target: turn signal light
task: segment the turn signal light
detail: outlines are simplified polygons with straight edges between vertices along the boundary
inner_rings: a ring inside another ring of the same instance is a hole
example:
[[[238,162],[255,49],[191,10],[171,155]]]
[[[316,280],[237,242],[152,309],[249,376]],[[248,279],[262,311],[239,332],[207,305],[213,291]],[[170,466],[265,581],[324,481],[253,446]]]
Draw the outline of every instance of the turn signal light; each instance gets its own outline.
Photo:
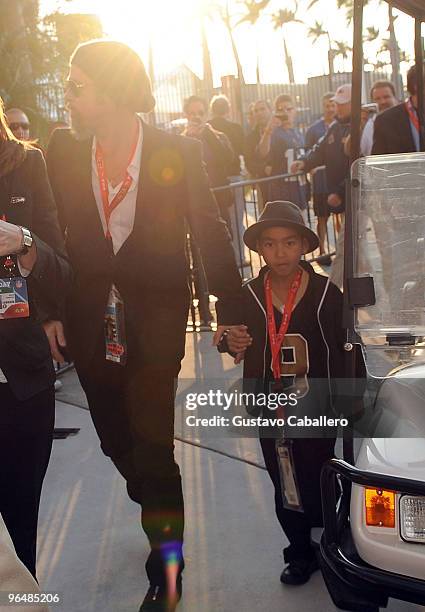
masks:
[[[395,492],[381,489],[365,488],[366,525],[370,526],[389,527],[395,528]]]

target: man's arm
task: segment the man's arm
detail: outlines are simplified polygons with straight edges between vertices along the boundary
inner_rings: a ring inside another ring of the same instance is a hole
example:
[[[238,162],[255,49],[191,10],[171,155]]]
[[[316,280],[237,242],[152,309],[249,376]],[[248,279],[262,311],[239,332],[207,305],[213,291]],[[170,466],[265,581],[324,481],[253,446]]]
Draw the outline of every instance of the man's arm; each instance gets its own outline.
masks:
[[[327,140],[331,133],[332,128],[330,128],[328,132],[324,135],[310,151],[303,160],[305,172],[309,172],[315,168],[321,166],[325,165],[326,158],[325,153],[327,144]]]
[[[227,168],[233,164],[235,160],[235,153],[231,144],[227,136],[220,132],[213,131],[207,124],[202,133],[202,137],[214,153],[216,159],[222,167]]]
[[[209,287],[210,292],[218,298],[216,305],[218,324],[228,325],[241,323],[240,318],[242,295],[241,278],[237,268],[228,230],[224,221],[220,218],[216,201],[209,187],[208,180],[202,161],[202,153],[201,144],[192,140],[184,139],[182,143],[182,151],[186,169],[186,178],[188,190],[188,198],[186,214],[193,235],[200,249]]]
[[[254,177],[260,177],[263,175],[265,162],[261,159],[257,150],[257,145],[256,138],[257,134],[255,132],[251,132],[247,137],[245,141],[245,150],[244,154],[245,164],[250,174]]]
[[[52,315],[59,309],[72,280],[72,271],[66,254],[62,235],[60,230],[55,203],[47,174],[46,165],[40,152],[33,151],[32,179],[34,188],[33,195],[33,221],[31,229],[35,243],[36,253],[36,261],[28,278],[29,288],[36,292],[42,310],[46,309],[46,314]],[[23,259],[21,263],[25,266]]]
[[[306,133],[305,140],[305,147],[307,150],[311,150],[317,142],[314,128],[314,124],[308,128],[308,129]]]

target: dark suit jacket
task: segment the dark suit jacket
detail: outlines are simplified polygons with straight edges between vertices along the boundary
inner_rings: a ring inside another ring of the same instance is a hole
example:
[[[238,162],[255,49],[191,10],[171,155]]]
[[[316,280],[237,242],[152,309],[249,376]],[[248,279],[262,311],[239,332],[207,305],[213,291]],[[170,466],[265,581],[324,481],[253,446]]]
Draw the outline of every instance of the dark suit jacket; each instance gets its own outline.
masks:
[[[0,178],[0,216],[4,214],[8,222],[26,227],[32,231],[37,250],[37,261],[30,275],[27,279],[30,304],[30,318],[0,320],[0,369],[4,372],[14,394],[19,400],[25,400],[42,391],[54,383],[54,371],[48,341],[41,324],[47,319],[57,317],[63,299],[71,281],[71,271],[65,252],[54,200],[48,180],[44,158],[39,150],[30,150],[22,164],[12,172]]]
[[[414,152],[416,151],[409,118],[404,102],[383,112],[376,117],[374,125],[374,141],[371,154],[375,155],[405,153]]]
[[[231,176],[237,176],[241,172],[239,156],[243,155],[245,146],[244,141],[244,132],[242,126],[223,117],[215,117],[208,121],[214,129],[225,134],[228,138],[231,144],[234,154],[234,158],[229,170]]]
[[[104,312],[111,284],[115,282],[124,300],[129,355],[137,355],[136,361],[143,364],[178,363],[184,355],[185,333],[189,301],[186,252],[187,221],[201,250],[211,292],[218,297],[218,317],[225,324],[238,322],[241,285],[226,225],[218,216],[217,206],[208,186],[208,180],[202,165],[200,143],[195,140],[168,134],[143,123],[142,157],[134,230],[115,257],[108,249],[92,188],[91,163],[92,140],[77,142],[68,130],[55,130],[47,152],[48,169],[66,239],[67,250],[75,272],[75,282],[68,301],[66,323],[69,344],[76,364],[80,371],[88,366],[103,337]]]

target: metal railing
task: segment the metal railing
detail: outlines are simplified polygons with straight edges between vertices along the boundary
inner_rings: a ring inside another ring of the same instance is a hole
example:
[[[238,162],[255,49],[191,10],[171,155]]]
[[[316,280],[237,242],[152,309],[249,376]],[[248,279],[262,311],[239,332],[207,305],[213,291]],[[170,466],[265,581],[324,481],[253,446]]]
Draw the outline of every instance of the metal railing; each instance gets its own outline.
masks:
[[[237,264],[243,280],[247,280],[257,274],[264,263],[260,255],[248,249],[243,242],[243,234],[246,228],[256,222],[267,201],[280,199],[293,201],[301,207],[306,225],[317,232],[317,218],[313,210],[309,189],[309,183],[305,172],[297,174],[282,174],[264,178],[231,181],[228,185],[211,189],[215,195],[231,192],[230,207],[221,211],[223,217],[227,217]],[[190,265],[190,284],[192,292],[191,313],[188,327],[188,331],[207,330],[214,328],[214,319],[210,309],[211,301],[199,251],[192,239],[188,236],[188,253]],[[324,244],[324,252],[317,251],[305,256],[307,261],[329,266],[331,256],[335,253],[339,221],[337,215],[331,214],[327,223]]]

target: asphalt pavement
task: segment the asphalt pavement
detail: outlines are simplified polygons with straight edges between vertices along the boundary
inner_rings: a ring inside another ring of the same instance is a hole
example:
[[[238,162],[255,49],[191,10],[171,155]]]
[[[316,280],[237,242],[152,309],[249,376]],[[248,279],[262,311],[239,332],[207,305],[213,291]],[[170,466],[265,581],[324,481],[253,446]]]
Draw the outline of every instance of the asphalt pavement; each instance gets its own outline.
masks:
[[[231,390],[241,376],[241,367],[234,367],[231,357],[219,355],[211,346],[211,333],[187,334],[187,348],[177,400],[176,429],[176,457],[182,470],[186,508],[184,594],[178,610],[182,612],[330,612],[335,610],[319,572],[315,573],[307,584],[301,587],[284,587],[278,579],[283,566],[282,549],[287,543],[274,514],[273,488],[264,467],[257,439],[210,434],[208,428],[188,428],[181,417],[183,395],[196,384],[210,385],[211,380],[223,379]],[[61,603],[56,609],[66,612],[137,612],[148,585],[143,566],[148,553],[148,542],[140,527],[140,508],[127,497],[124,481],[102,452],[87,409],[87,404],[74,370],[63,375],[63,388],[57,395],[57,427],[81,428],[78,434],[54,441],[52,457],[45,482],[40,515],[38,562],[39,578],[42,590],[60,593]],[[393,612],[414,612],[423,608],[393,600],[387,609]]]

